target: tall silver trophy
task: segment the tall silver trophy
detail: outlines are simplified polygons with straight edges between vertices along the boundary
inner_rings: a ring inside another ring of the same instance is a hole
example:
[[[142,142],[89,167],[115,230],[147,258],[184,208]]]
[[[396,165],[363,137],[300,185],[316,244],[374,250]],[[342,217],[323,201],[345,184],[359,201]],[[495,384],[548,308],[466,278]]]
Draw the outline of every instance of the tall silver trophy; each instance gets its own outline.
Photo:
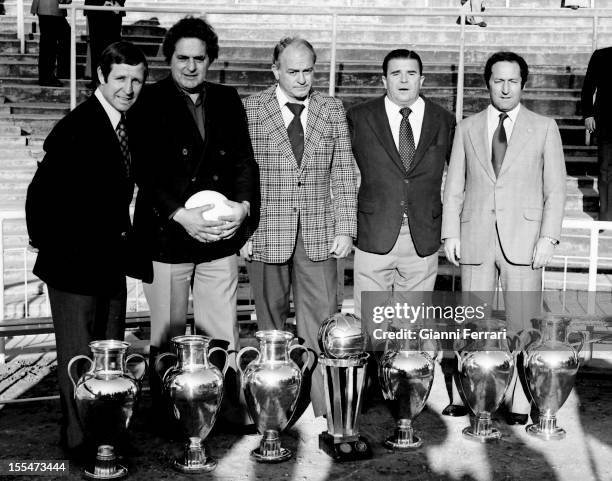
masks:
[[[359,435],[358,422],[366,379],[366,368],[369,355],[365,351],[365,338],[362,332],[360,319],[351,314],[337,313],[324,321],[320,327],[318,336],[319,344],[322,353],[319,358],[319,365],[323,372],[328,430],[319,435],[319,447],[335,460],[340,462],[372,458],[372,450],[367,439]]]
[[[527,347],[524,358],[525,374],[529,390],[538,409],[539,415],[538,423],[527,426],[526,430],[531,435],[546,440],[559,440],[564,438],[566,434],[565,430],[557,425],[556,414],[571,393],[579,366],[578,354],[584,342],[584,335],[579,332],[572,333],[579,337],[577,343],[569,343],[571,319],[557,316],[551,316],[546,318],[532,319],[535,329],[539,335],[539,339]]]
[[[142,370],[141,376],[135,376],[126,368],[131,359],[139,359],[145,366],[145,359],[139,354],[132,354],[125,357],[126,350],[131,344],[118,340],[101,340],[88,343],[93,355],[93,360],[83,354],[73,357],[66,368],[74,386],[74,397],[79,417],[88,436],[97,447],[97,454],[94,469],[85,469],[84,476],[90,479],[120,479],[128,474],[128,469],[117,463],[114,449],[117,443],[124,439],[140,389],[140,381],[146,369]],[[83,359],[90,362],[90,369],[77,380],[72,377],[72,367],[74,363]]]
[[[253,347],[245,347],[238,353],[236,361],[241,377],[241,382],[250,414],[262,437],[259,447],[252,451],[251,455],[257,462],[268,463],[276,463],[288,460],[292,456],[292,452],[281,445],[280,433],[288,424],[296,410],[303,374],[309,365],[306,361],[300,369],[290,356],[293,351],[302,350],[309,354],[308,350],[302,345],[289,346],[294,336],[289,332],[277,330],[266,330],[255,333],[260,345],[259,350]],[[255,352],[258,356],[243,370],[241,366],[242,356],[249,351]]]
[[[172,343],[176,353],[165,353],[158,356],[155,368],[162,377],[162,389],[165,397],[168,401],[174,416],[187,440],[183,456],[175,460],[173,465],[176,470],[186,473],[196,473],[213,471],[217,464],[216,458],[208,455],[202,441],[208,436],[215,422],[223,396],[224,388],[224,378],[228,365],[227,352],[219,347],[208,349],[211,338],[200,335],[184,335],[172,338]],[[220,370],[209,361],[209,355],[215,352],[222,352],[225,356],[224,367]],[[176,363],[167,369],[164,374],[160,372],[164,357],[173,357]]]

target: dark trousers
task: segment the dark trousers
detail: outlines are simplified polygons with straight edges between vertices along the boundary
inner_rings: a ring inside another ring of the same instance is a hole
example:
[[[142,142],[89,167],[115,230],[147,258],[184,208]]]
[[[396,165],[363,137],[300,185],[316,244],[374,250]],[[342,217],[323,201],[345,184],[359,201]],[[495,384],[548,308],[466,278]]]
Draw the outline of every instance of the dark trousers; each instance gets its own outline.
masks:
[[[107,46],[113,43],[121,40],[121,33],[122,17],[116,13],[98,12],[87,12],[89,38],[89,42],[91,58],[92,79],[97,81],[97,75],[96,70],[102,53]]]
[[[280,264],[271,264],[255,261],[247,263],[250,282],[253,289],[259,329],[276,329],[285,330],[285,322],[288,316],[290,303],[290,292],[293,288],[293,298],[295,307],[298,336],[304,339],[305,346],[319,353],[318,340],[318,328],[324,320],[338,311],[337,298],[337,260],[332,258],[324,261],[314,262],[309,259],[304,248],[301,230],[299,230],[293,255],[288,262]],[[312,373],[310,395],[316,417],[326,413],[322,374],[319,367],[315,367]],[[309,379],[305,379],[305,384],[308,384]]]
[[[598,187],[600,200],[599,215],[599,220],[606,221],[612,221],[612,139],[600,138],[598,141],[598,164],[599,168],[598,183]]]
[[[73,386],[67,371],[68,364],[73,357],[79,355],[92,356],[88,345],[90,341],[106,339],[124,339],[126,300],[126,291],[125,287],[117,294],[106,296],[86,296],[62,291],[48,286],[49,296],[56,340],[60,400],[62,412],[61,441],[64,446],[70,449],[77,448],[86,441],[86,436],[80,424],[74,401]],[[81,371],[72,375],[78,375],[84,369],[89,369],[90,365],[79,364]]]
[[[68,77],[70,68],[69,63],[70,43],[70,27],[65,17],[61,16],[43,15],[39,15],[38,20],[40,32],[38,67],[39,81],[42,82],[51,80],[57,77]],[[57,72],[54,71],[57,64]]]

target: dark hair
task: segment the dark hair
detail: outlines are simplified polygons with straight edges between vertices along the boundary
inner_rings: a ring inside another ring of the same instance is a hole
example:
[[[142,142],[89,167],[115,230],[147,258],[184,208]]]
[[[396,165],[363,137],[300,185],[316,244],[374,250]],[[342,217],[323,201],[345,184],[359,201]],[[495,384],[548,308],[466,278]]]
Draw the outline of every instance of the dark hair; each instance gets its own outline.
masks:
[[[162,46],[162,51],[167,63],[169,63],[175,50],[176,43],[183,38],[197,38],[204,42],[206,47],[206,52],[211,64],[218,58],[219,49],[218,36],[210,24],[203,19],[190,16],[180,20],[169,29],[164,39]]]
[[[415,51],[404,49],[397,49],[389,52],[385,57],[382,66],[383,74],[386,78],[387,74],[388,63],[392,60],[395,59],[405,58],[410,59],[414,59],[417,61],[419,68],[419,74],[422,75],[423,71],[423,65],[420,57]]]
[[[313,58],[313,64],[316,63],[317,56],[313,46],[310,42],[298,36],[292,37],[287,36],[282,38],[276,45],[273,52],[273,64],[278,64],[278,60],[283,51],[289,46],[293,44],[302,45],[306,47],[311,53]]]
[[[489,81],[491,77],[493,65],[499,62],[511,62],[516,63],[519,65],[521,77],[521,88],[523,88],[527,80],[529,71],[527,63],[523,57],[511,51],[499,51],[490,56],[487,61],[485,66],[484,75],[485,84],[489,89]]]
[[[101,54],[98,65],[105,81],[107,80],[113,64],[125,64],[135,66],[142,63],[145,68],[145,81],[148,74],[148,64],[145,56],[141,49],[132,43],[127,41],[118,41],[107,46]]]

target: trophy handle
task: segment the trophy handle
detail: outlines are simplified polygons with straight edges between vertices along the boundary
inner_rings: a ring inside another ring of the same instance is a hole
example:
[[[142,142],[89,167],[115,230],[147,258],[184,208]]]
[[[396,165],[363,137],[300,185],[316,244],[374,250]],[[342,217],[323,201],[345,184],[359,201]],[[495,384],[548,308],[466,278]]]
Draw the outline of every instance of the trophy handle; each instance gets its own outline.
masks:
[[[143,355],[136,353],[128,355],[125,359],[124,363],[125,367],[124,370],[132,375],[136,381],[141,382],[147,370],[148,365],[146,360]],[[133,359],[139,359],[144,366],[141,375],[135,375],[130,371],[127,370],[127,364]]]
[[[246,352],[251,351],[255,351],[257,354],[257,358],[259,358],[260,354],[258,350],[254,347],[249,346],[244,348],[239,351],[236,357],[236,366],[241,376],[241,379],[244,375],[244,371],[241,366],[241,361],[242,357]]]
[[[577,355],[582,349],[585,341],[585,337],[583,332],[579,331],[572,331],[567,333],[566,340],[576,351]],[[572,335],[578,335],[580,339],[579,340],[579,341],[570,342],[568,338]]]
[[[298,349],[302,349],[307,353],[308,357],[312,359],[312,363],[310,363],[310,367],[312,368],[313,367],[315,362],[316,362],[316,355],[313,351],[302,345],[297,344],[292,346],[289,349],[289,357],[292,353],[292,352]],[[304,374],[309,365],[308,360],[300,367],[300,369],[303,375]]]
[[[226,350],[219,347],[214,347],[208,351],[209,363],[210,361],[210,355],[215,352],[219,351],[224,353],[225,354],[225,358],[223,366],[221,370],[222,373],[224,378],[229,365],[229,354]]]
[[[524,331],[526,333],[534,333],[538,339],[542,339],[542,334],[539,330],[531,328]],[[536,342],[538,341],[534,341],[532,342],[526,343],[523,345],[521,345],[521,350],[526,351],[532,343]],[[521,339],[521,344],[523,344],[522,340]]]
[[[462,357],[460,352],[456,350],[454,352],[457,358],[458,365],[457,368],[458,371],[461,372],[462,366]]]
[[[155,366],[154,364],[155,371],[160,378],[162,381],[170,368],[170,367],[165,370],[163,374],[160,372],[161,368],[161,364],[160,361],[166,357],[173,357],[176,359],[177,356],[173,353],[163,353],[159,355],[158,355],[155,361]]]
[[[70,360],[67,366],[67,372],[70,379],[73,385],[73,388],[75,392],[76,390],[76,385],[77,381],[73,378],[71,371],[72,366],[76,361],[84,359],[88,360],[93,367],[93,363],[92,359],[87,356],[83,355],[77,355]]]

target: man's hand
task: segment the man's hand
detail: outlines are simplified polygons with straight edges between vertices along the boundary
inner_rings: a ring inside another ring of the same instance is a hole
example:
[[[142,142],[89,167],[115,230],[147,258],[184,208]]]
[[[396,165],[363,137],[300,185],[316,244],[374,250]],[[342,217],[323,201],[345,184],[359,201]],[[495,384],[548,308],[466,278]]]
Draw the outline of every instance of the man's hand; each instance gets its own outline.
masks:
[[[245,244],[240,250],[240,254],[245,260],[250,261],[252,260],[252,255],[253,251],[252,246],[252,241],[248,240]]]
[[[444,248],[445,254],[449,262],[450,262],[456,266],[459,266],[459,261],[461,257],[460,252],[460,239],[455,237],[453,237],[444,239]]]
[[[538,269],[544,267],[548,263],[552,257],[554,253],[555,247],[548,238],[540,238],[537,242],[533,252],[532,261],[532,269]]]
[[[332,246],[330,250],[330,254],[337,259],[346,257],[351,251],[353,243],[351,237],[347,235],[338,235],[334,238]]]
[[[588,133],[593,133],[596,129],[596,125],[595,118],[593,117],[589,117],[585,118],[585,128],[590,132]]]
[[[221,227],[225,223],[222,221],[210,221],[204,220],[202,216],[203,212],[210,210],[214,207],[211,203],[203,206],[189,209],[185,208],[179,209],[174,215],[173,220],[180,224],[187,232],[190,236],[199,241],[205,243],[218,241],[221,237],[222,231]]]
[[[220,216],[218,220],[226,222],[221,227],[221,238],[229,238],[233,236],[248,214],[248,206],[244,203],[240,203],[229,200],[225,200],[226,205],[230,206],[234,210],[233,214],[226,216]]]

